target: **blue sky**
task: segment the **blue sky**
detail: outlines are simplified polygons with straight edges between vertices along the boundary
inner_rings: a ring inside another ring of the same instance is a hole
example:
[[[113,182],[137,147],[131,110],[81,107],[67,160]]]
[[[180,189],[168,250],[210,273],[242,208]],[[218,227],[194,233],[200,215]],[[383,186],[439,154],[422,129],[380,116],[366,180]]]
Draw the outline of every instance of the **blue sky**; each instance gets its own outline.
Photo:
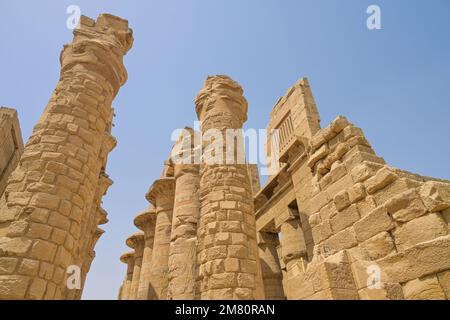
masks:
[[[63,45],[72,39],[71,30],[66,28],[67,8],[71,4],[79,5],[83,14],[94,18],[105,11],[128,19],[134,31],[135,43],[125,61],[130,78],[113,103],[117,115],[113,132],[118,140],[118,146],[109,157],[108,172],[115,182],[104,199],[110,222],[104,226],[106,232],[96,247],[97,257],[88,276],[84,299],[115,299],[126,268],[119,261],[120,254],[126,251],[125,238],[135,231],[132,222],[134,215],[149,205],[143,196],[153,180],[159,176],[172,144],[169,137],[174,129],[190,125],[196,120],[193,101],[208,74],[228,74],[243,86],[249,105],[247,128],[265,128],[273,105],[295,81],[304,76],[309,78],[324,126],[339,115],[344,115],[363,130],[376,151],[391,165],[425,175],[450,179],[450,123],[450,2],[446,0],[418,1],[345,0],[341,1],[259,0],[243,0],[71,1],[0,1],[0,104],[18,109],[24,140],[28,139],[33,126],[42,112],[59,77],[59,55]],[[381,7],[382,30],[368,30],[366,26],[366,9],[372,3]]]

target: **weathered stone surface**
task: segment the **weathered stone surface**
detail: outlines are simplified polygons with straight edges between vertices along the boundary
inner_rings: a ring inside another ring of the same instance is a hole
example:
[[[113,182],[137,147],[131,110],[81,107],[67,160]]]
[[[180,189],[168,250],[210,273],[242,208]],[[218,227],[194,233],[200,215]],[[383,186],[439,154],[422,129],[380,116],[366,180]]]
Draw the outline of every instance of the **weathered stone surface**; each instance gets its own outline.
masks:
[[[450,299],[450,270],[446,270],[448,271],[441,272],[437,274],[440,286],[441,286],[446,296],[446,299]]]
[[[334,197],[334,201],[336,208],[339,210],[337,211],[341,211],[349,206],[350,206],[351,202],[349,198],[349,194],[347,191],[343,191],[339,193]]]
[[[61,66],[60,79],[55,90],[38,122],[35,126],[18,165],[7,184],[3,198],[0,202],[0,221],[12,222],[7,235],[0,240],[0,259],[6,256],[20,257],[23,261],[32,260],[41,263],[37,274],[29,272],[29,278],[20,277],[18,272],[25,272],[24,264],[11,274],[2,277],[0,281],[0,295],[16,299],[79,299],[92,261],[95,256],[94,248],[103,231],[97,226],[107,222],[106,213],[100,207],[102,197],[112,182],[104,172],[108,154],[115,147],[115,139],[110,135],[114,113],[111,103],[121,87],[128,79],[122,57],[132,48],[133,36],[126,20],[107,14],[101,14],[96,21],[83,19],[79,27],[75,29],[72,43],[65,45],[60,57]],[[64,281],[66,269],[73,264],[81,268],[81,289],[69,290]],[[17,155],[22,151],[20,133],[15,131],[15,145]],[[0,195],[3,191],[3,177],[0,176]],[[3,150],[3,138],[0,137],[1,145]],[[13,158],[11,165],[19,159]],[[28,223],[35,222],[43,225]]]
[[[364,241],[377,234],[384,231],[388,231],[394,228],[393,220],[388,214],[387,209],[383,206],[382,206],[375,209],[359,221],[354,224],[354,228],[356,236],[359,241]]]
[[[361,300],[403,300],[404,297],[401,285],[393,283],[382,283],[380,289],[374,288],[370,289],[368,288],[364,288],[358,291],[359,296]]]
[[[333,235],[324,242],[324,246],[331,250],[335,250],[337,251],[350,248],[357,245],[357,241],[352,227],[350,227],[337,233]]]
[[[444,292],[438,281],[437,277],[435,275],[412,280],[403,285],[403,289],[404,295],[406,299],[411,300],[441,300],[446,299]]]
[[[447,184],[441,183],[434,181],[427,181],[420,189],[420,194],[425,205],[430,212],[435,212],[442,211],[450,207],[450,186]]]
[[[353,225],[354,223],[360,219],[360,217],[357,206],[353,205],[349,207],[340,212],[331,218],[330,221],[332,229],[335,233],[340,231],[348,227]]]
[[[385,205],[388,211],[396,221],[405,222],[409,221],[422,215],[426,213],[426,209],[423,204],[420,198],[414,189],[405,192],[392,198],[385,203]]]
[[[425,242],[416,245],[394,255],[388,256],[379,260],[378,263],[382,269],[389,277],[391,281],[396,282],[403,283],[408,281],[414,279],[431,274],[450,269],[450,236],[448,235]]]
[[[384,167],[376,173],[376,175],[369,179],[365,182],[365,188],[369,194],[372,194],[381,189],[382,189],[397,179],[398,177],[396,174],[386,167]]]
[[[385,256],[395,251],[394,241],[390,235],[386,232],[381,232],[373,237],[361,243],[361,247],[367,252],[367,254],[371,260],[376,260]]]
[[[439,213],[430,214],[417,218],[406,223],[397,228],[393,232],[395,240],[396,246],[400,251],[416,244],[434,239],[447,234],[448,232],[446,223]]]

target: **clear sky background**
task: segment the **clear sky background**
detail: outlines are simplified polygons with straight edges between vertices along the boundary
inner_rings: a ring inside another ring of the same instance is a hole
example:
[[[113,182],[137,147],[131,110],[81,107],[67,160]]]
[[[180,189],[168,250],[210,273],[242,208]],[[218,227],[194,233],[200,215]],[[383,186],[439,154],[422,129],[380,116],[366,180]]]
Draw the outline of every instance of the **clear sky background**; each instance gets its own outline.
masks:
[[[109,156],[108,173],[115,182],[104,199],[104,207],[109,213],[109,223],[103,227],[107,231],[96,247],[97,254],[87,280],[83,299],[115,299],[125,273],[125,265],[119,262],[119,255],[128,250],[124,243],[127,236],[136,231],[131,222],[135,214],[148,206],[144,196],[151,183],[159,176],[172,144],[170,136],[174,129],[192,125],[196,118],[193,101],[208,74],[228,74],[242,85],[249,103],[248,128],[265,128],[273,105],[299,77],[308,76],[321,115],[323,128],[338,115],[344,115],[363,130],[376,151],[391,165],[425,175],[450,179],[450,0],[411,1],[351,0],[306,1],[242,0],[80,1],[44,1],[0,0],[0,105],[15,107],[18,111],[25,141],[49,99],[59,76],[59,55],[64,43],[70,42],[72,35],[66,25],[68,5],[79,5],[83,14],[95,18],[101,13],[108,12],[127,19],[134,31],[135,44],[125,61],[130,78],[113,103],[117,115],[113,132],[118,140],[118,146]],[[367,8],[371,4],[380,5],[382,15],[382,30],[369,31],[366,26]]]

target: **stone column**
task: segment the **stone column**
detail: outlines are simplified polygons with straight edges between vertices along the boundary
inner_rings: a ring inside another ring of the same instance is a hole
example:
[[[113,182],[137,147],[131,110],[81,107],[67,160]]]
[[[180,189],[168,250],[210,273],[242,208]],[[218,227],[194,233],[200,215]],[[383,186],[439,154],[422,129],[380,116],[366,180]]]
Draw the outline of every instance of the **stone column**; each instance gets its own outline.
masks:
[[[175,164],[174,171],[176,181],[174,207],[172,226],[169,260],[169,274],[168,299],[175,300],[193,300],[195,297],[195,286],[197,274],[197,258],[196,254],[197,226],[200,208],[200,204],[198,194],[200,181],[198,164]]]
[[[152,205],[147,210],[137,216],[134,220],[135,226],[144,232],[145,240],[142,263],[140,278],[138,287],[137,300],[153,300],[153,297],[148,294],[155,291],[150,288],[151,267],[153,251],[154,240],[156,219],[156,212]]]
[[[133,251],[123,254],[120,258],[121,262],[125,263],[127,266],[127,270],[122,289],[121,296],[121,300],[129,300],[132,280],[134,267],[134,255],[135,255],[134,251]]]
[[[277,246],[279,242],[277,233],[259,232],[258,235],[259,256],[261,264],[263,283],[264,283],[265,297],[268,300],[286,300],[283,287],[283,277],[277,251]]]
[[[167,298],[168,278],[168,263],[173,211],[174,197],[174,177],[168,177],[156,180],[147,194],[148,201],[154,205],[156,209],[156,222],[154,244],[152,257],[150,289],[154,289],[154,292],[150,292],[150,296],[158,300],[164,300]]]
[[[95,191],[102,166],[99,157],[103,136],[110,124],[112,109],[110,104],[127,78],[123,57],[133,44],[132,31],[128,27],[128,22],[117,17],[105,14],[99,16],[97,22],[82,16],[79,28],[75,29],[73,43],[65,46],[61,56],[61,73],[59,82],[45,110],[34,129],[16,170],[12,173],[5,191],[5,204],[0,209],[0,224],[2,228],[0,243],[0,259],[15,267],[0,270],[0,299],[61,299],[65,294],[67,268],[75,263],[76,255],[73,250],[79,246],[85,235],[80,232],[80,227],[91,212]]]
[[[144,247],[145,241],[144,234],[139,232],[129,237],[126,241],[127,246],[133,249],[135,253],[134,258],[134,265],[131,285],[130,287],[129,300],[137,300],[137,295],[140,278],[142,263]]]
[[[307,254],[305,241],[302,229],[301,230],[300,220],[298,216],[292,216],[281,224],[281,246],[282,258],[285,265],[288,273],[292,266],[299,263],[301,268],[304,269],[306,264],[307,258]]]
[[[244,152],[243,148],[238,147],[225,146],[226,138],[226,129],[241,129],[247,117],[247,102],[243,95],[243,91],[240,85],[227,76],[208,77],[203,88],[196,99],[196,110],[198,117],[202,123],[203,145],[203,162],[200,173],[200,197],[201,207],[198,232],[199,287],[201,299],[252,299],[263,298],[264,294],[259,266],[252,191],[246,163],[237,164],[236,159],[242,159],[236,152]],[[214,162],[211,158],[220,159],[227,159],[225,149],[230,149],[235,164],[226,164]],[[210,129],[218,132],[224,143],[217,146],[218,139],[207,138],[208,133],[212,133]]]

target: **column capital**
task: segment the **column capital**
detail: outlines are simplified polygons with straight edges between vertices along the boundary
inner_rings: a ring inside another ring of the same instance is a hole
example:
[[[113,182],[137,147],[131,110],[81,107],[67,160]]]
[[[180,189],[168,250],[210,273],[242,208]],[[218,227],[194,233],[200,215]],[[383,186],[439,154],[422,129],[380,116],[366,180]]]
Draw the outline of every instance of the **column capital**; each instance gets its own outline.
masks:
[[[173,207],[173,202],[175,190],[175,179],[172,177],[165,177],[167,178],[162,178],[155,181],[150,188],[146,195],[146,199],[157,208],[157,214],[161,208],[167,209]]]
[[[123,63],[123,56],[131,49],[133,42],[133,31],[128,26],[128,21],[109,14],[100,14],[96,21],[84,16],[81,17],[79,26],[73,31],[74,37],[73,41],[70,45],[65,45],[60,57],[61,67],[62,74],[73,69],[73,68],[84,67],[92,70],[104,75],[113,88],[115,94],[118,90],[127,80],[127,73]]]
[[[154,207],[150,206],[148,209],[138,214],[134,219],[134,225],[139,229],[143,231],[145,235],[145,238],[150,238],[150,237],[154,236],[155,231],[156,219],[156,211]]]
[[[240,127],[247,119],[248,104],[243,94],[243,89],[236,81],[225,75],[208,76],[203,87],[195,99],[195,109],[199,120],[202,121],[205,119],[207,113],[214,109],[218,112],[229,111],[240,119]]]
[[[135,250],[135,257],[140,257],[142,256],[145,242],[144,233],[140,232],[138,232],[126,238],[126,245],[131,248]]]
[[[125,253],[120,256],[120,261],[123,263],[128,265],[134,262],[134,257],[135,253],[134,251],[130,251]]]

